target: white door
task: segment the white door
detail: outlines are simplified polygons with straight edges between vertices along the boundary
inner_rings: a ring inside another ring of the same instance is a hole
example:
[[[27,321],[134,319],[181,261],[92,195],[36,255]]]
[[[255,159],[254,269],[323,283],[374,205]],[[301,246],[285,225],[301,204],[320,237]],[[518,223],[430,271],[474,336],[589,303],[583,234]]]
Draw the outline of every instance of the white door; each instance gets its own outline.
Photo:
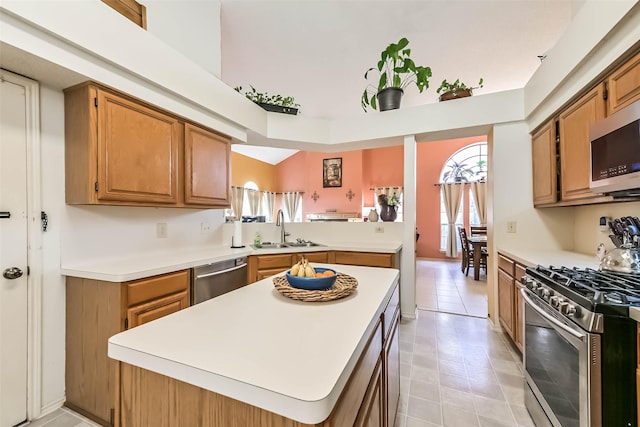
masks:
[[[0,427],[13,426],[27,420],[27,351],[28,335],[27,323],[28,319],[27,254],[27,178],[26,129],[26,104],[25,87],[2,78],[0,86],[0,278]]]

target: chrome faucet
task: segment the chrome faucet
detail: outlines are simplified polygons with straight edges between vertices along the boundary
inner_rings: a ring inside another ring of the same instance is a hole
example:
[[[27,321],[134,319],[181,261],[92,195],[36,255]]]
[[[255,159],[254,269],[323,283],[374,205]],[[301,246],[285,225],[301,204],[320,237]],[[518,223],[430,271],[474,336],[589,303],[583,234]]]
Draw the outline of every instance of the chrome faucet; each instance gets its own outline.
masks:
[[[285,243],[285,237],[289,235],[290,234],[285,232],[285,227],[284,214],[282,210],[283,209],[279,209],[277,213],[276,227],[277,226],[281,227],[281,239],[280,243],[283,244]]]

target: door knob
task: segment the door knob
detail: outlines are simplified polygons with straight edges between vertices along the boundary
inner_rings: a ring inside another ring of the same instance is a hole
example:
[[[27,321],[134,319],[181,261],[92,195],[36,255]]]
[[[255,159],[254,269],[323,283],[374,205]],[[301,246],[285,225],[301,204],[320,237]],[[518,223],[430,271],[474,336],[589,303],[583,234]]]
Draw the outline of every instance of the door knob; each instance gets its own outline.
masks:
[[[19,278],[23,275],[23,271],[20,268],[16,267],[12,267],[5,269],[3,272],[3,277],[7,279],[15,279]]]

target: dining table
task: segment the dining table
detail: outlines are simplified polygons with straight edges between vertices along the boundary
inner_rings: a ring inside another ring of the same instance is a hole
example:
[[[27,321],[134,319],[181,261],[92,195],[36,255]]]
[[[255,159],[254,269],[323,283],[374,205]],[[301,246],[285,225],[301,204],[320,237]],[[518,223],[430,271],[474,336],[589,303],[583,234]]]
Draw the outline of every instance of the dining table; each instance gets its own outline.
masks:
[[[487,235],[473,235],[468,238],[469,243],[472,245],[473,251],[473,262],[474,280],[479,280],[480,261],[482,254],[482,249],[487,247]]]

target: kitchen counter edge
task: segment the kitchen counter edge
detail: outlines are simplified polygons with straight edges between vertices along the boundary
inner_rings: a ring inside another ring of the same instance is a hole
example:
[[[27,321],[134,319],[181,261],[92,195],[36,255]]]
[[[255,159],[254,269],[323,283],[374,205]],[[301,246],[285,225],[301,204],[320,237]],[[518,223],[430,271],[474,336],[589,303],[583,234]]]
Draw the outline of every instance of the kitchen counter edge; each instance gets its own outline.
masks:
[[[125,282],[177,271],[211,263],[241,257],[256,255],[265,255],[283,253],[300,253],[324,251],[344,251],[390,253],[396,253],[401,250],[402,244],[398,242],[347,243],[338,242],[321,246],[309,247],[289,247],[277,249],[254,249],[250,246],[236,249],[221,246],[186,250],[182,249],[150,253],[138,256],[129,256],[125,258],[114,258],[76,263],[61,264],[61,275],[112,282]]]

